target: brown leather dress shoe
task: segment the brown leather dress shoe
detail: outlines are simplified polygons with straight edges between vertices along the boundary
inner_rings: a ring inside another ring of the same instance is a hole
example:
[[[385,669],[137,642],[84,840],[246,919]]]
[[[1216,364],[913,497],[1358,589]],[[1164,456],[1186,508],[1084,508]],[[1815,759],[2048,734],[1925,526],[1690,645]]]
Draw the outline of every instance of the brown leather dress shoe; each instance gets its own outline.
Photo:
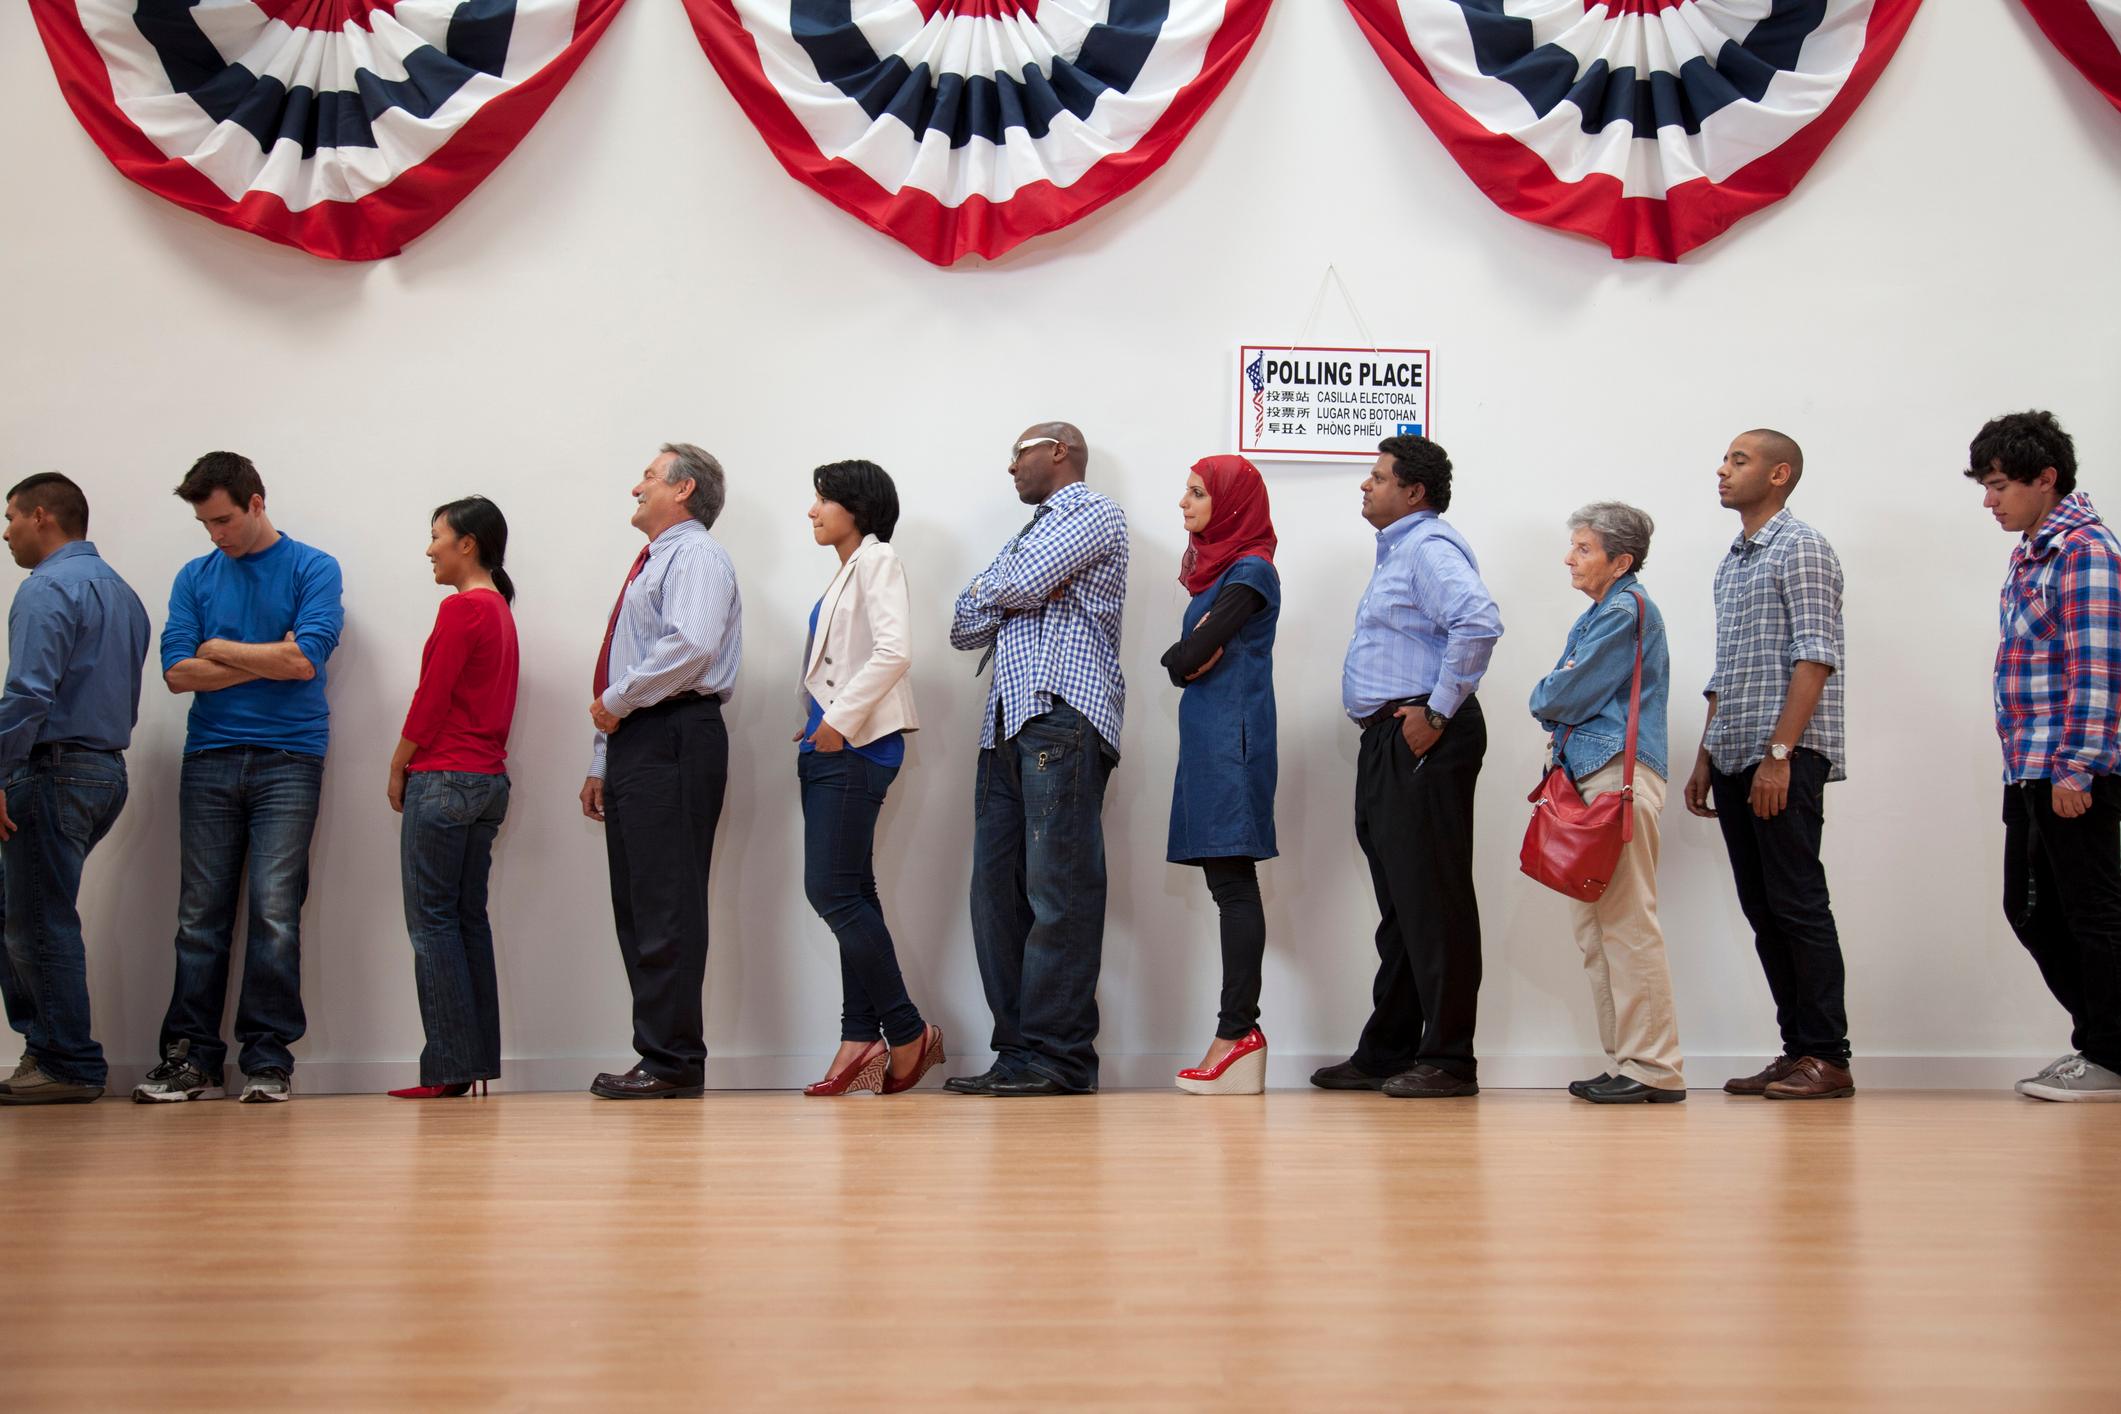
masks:
[[[1849,1069],[1815,1057],[1802,1057],[1784,1077],[1769,1084],[1764,1091],[1765,1098],[1776,1100],[1799,1100],[1837,1098],[1854,1095],[1855,1089]]]
[[[1795,1057],[1783,1056],[1773,1060],[1762,1070],[1752,1076],[1733,1078],[1726,1081],[1723,1088],[1726,1093],[1737,1095],[1758,1096],[1764,1093],[1767,1086],[1788,1076],[1799,1063]]]
[[[590,1087],[590,1092],[601,1098],[617,1100],[664,1098],[700,1098],[705,1090],[703,1084],[683,1085],[656,1077],[637,1066],[622,1075],[600,1073]]]

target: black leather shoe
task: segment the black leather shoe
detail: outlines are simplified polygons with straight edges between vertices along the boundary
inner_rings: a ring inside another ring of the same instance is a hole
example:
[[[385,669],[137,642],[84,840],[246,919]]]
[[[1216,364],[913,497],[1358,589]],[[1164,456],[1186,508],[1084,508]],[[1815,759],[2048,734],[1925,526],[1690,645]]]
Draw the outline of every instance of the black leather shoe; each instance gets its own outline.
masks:
[[[1429,1064],[1421,1064],[1384,1082],[1380,1088],[1389,1097],[1418,1099],[1467,1097],[1479,1094],[1478,1082],[1460,1079]]]
[[[1685,1089],[1665,1089],[1649,1086],[1624,1076],[1614,1076],[1581,1092],[1583,1098],[1597,1104],[1672,1103],[1682,1102],[1687,1098]]]
[[[661,1079],[636,1066],[621,1076],[601,1072],[590,1086],[590,1092],[601,1098],[616,1100],[667,1098],[700,1098],[704,1091],[704,1084],[685,1085]]]
[[[944,1082],[943,1089],[953,1093],[980,1095],[992,1094],[994,1085],[1006,1077],[1006,1073],[997,1065],[978,1075],[951,1077]]]
[[[1597,1076],[1587,1079],[1570,1082],[1567,1087],[1569,1093],[1580,1098],[1584,1097],[1586,1091],[1591,1088],[1605,1083],[1613,1078],[1612,1074],[1603,1072]]]
[[[1080,1090],[1068,1088],[1046,1076],[1035,1074],[1023,1074],[999,1078],[991,1087],[988,1093],[1002,1097],[1080,1095],[1094,1093],[1094,1088]]]
[[[1321,1088],[1343,1090],[1382,1090],[1388,1077],[1374,1076],[1356,1067],[1352,1060],[1320,1068],[1311,1074],[1310,1083]]]

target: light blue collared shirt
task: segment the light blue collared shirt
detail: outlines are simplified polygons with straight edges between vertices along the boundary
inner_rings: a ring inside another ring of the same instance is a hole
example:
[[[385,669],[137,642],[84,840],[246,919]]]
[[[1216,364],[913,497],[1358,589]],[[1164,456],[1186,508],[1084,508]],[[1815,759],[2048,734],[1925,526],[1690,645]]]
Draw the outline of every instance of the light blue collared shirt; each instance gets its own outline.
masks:
[[[1434,511],[1418,511],[1376,532],[1376,566],[1359,606],[1343,673],[1343,704],[1349,718],[1359,721],[1378,712],[1389,702],[1427,695],[1430,707],[1447,718],[1476,690],[1503,629],[1496,605],[1480,577],[1476,559],[1463,538]]]
[[[0,701],[0,768],[10,769],[24,761],[39,742],[72,742],[97,750],[122,751],[128,746],[136,720],[144,666],[151,639],[148,617],[138,597],[88,541],[74,541],[53,550],[18,587],[8,618],[9,660],[4,696]]]
[[[649,561],[626,589],[610,647],[609,684],[601,701],[619,719],[680,693],[695,692],[726,700],[733,691],[741,656],[741,602],[733,564],[725,548],[696,519],[687,518],[658,535],[649,547]],[[607,737],[600,731],[595,735],[590,776],[600,779],[605,775]]]

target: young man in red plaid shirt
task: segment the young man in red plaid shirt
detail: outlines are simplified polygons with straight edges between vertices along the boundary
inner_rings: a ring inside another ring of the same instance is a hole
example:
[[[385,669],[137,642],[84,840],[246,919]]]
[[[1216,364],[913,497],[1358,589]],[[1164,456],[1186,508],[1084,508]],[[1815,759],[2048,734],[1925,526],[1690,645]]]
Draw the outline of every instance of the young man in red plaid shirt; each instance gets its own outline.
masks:
[[[2020,535],[2002,591],[1993,695],[2005,762],[2005,912],[2012,927],[2072,1020],[2075,1051],[2015,1086],[2019,1093],[2052,1101],[2121,1101],[2121,730],[2121,544],[2077,486],[2074,444],[2050,413],[2034,410],[1991,419],[1971,443],[1967,476],[1985,487],[1984,504],[2003,529]]]

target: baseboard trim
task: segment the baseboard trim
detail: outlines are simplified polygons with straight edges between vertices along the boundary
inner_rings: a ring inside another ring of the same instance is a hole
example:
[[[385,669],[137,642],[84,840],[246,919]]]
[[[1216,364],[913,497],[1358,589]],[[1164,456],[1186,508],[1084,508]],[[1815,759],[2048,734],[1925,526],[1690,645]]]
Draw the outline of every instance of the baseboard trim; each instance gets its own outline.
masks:
[[[1860,1087],[1911,1090],[2004,1089],[2048,1063],[2053,1056],[1898,1056],[1859,1056],[1853,1068]],[[706,1084],[716,1090],[794,1090],[820,1077],[825,1056],[716,1056],[708,1061]],[[416,1061],[319,1061],[299,1063],[296,1088],[303,1094],[370,1094],[419,1083]],[[634,1064],[635,1056],[535,1057],[506,1059],[495,1089],[528,1092],[582,1091],[599,1071],[622,1071]],[[1480,1081],[1489,1089],[1556,1089],[1605,1069],[1603,1057],[1502,1055],[1482,1058]],[[1176,1069],[1195,1063],[1199,1056],[1136,1054],[1102,1058],[1102,1089],[1166,1089]],[[1714,1090],[1729,1076],[1751,1074],[1766,1064],[1768,1056],[1688,1056],[1686,1066],[1690,1088]],[[1340,1061],[1344,1055],[1270,1055],[1267,1079],[1271,1088],[1304,1088],[1313,1069]],[[111,1065],[110,1093],[125,1092],[145,1074],[153,1062],[138,1061]],[[991,1052],[954,1057],[947,1074],[975,1074],[991,1063]]]

